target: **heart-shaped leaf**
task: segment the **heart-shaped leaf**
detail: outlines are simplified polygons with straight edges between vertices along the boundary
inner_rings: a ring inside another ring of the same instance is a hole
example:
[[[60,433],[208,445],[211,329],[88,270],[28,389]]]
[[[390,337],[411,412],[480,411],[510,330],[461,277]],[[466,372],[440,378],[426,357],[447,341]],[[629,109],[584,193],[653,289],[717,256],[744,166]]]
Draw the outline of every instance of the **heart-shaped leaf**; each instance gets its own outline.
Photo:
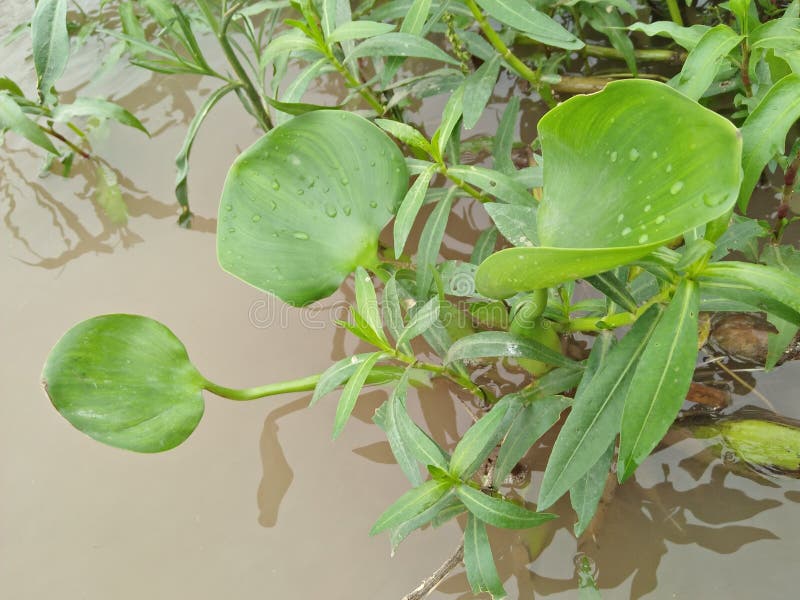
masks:
[[[207,382],[190,362],[185,347],[167,327],[149,318],[134,315],[114,314],[97,317],[81,322],[66,333],[51,351],[43,371],[43,384],[54,406],[73,426],[102,443],[134,451],[150,453],[171,449],[184,441],[196,427],[204,412],[204,402],[201,392]]]
[[[647,80],[628,80],[611,83],[600,93],[572,98],[545,115],[538,124],[544,160],[544,198],[537,213],[537,230],[542,247],[506,249],[490,257],[479,267],[475,280],[479,292],[490,297],[507,297],[516,292],[546,287],[571,279],[596,274],[646,255],[660,245],[727,212],[734,204],[741,179],[741,140],[735,127],[727,120],[665,85]]]
[[[370,266],[376,262],[378,235],[394,214],[408,187],[408,173],[402,154],[388,136],[364,118],[351,113],[330,110],[303,114],[272,130],[239,156],[229,171],[220,205],[217,248],[219,261],[223,269],[257,288],[275,294],[290,305],[301,306],[330,295],[357,266]]]

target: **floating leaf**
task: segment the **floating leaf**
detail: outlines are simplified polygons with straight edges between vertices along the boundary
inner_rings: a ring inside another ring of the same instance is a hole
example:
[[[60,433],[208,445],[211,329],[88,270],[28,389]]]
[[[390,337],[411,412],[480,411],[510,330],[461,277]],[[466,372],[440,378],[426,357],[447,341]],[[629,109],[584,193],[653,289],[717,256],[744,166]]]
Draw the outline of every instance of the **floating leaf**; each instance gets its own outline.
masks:
[[[377,261],[378,235],[391,218],[407,189],[408,173],[402,155],[396,145],[375,126],[355,114],[337,111],[315,111],[296,117],[271,131],[238,157],[229,172],[220,204],[217,249],[219,262],[225,270],[256,287],[276,295],[289,304],[300,306],[330,295],[358,265],[371,266]]]
[[[182,443],[195,429],[204,411],[202,390],[207,382],[190,362],[185,347],[167,327],[151,319],[135,315],[115,314],[92,318],[73,327],[59,341],[49,355],[42,374],[45,388],[55,408],[76,428],[102,443],[130,450],[149,453],[165,451]]]
[[[479,268],[475,282],[480,293],[492,297],[506,298],[517,292],[548,287],[568,280],[593,275],[643,257],[662,244],[729,211],[736,199],[741,178],[740,155],[741,142],[733,124],[663,84],[644,80],[629,80],[610,83],[603,91],[589,96],[576,96],[547,113],[538,123],[544,158],[544,197],[537,214],[539,239],[543,247],[507,249],[492,255]]]

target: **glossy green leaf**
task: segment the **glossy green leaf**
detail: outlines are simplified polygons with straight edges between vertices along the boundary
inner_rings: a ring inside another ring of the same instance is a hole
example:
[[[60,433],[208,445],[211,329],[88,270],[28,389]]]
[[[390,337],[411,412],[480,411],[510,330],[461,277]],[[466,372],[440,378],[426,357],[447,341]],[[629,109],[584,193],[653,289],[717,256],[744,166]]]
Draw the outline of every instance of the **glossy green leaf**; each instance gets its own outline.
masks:
[[[526,188],[509,176],[494,170],[472,165],[456,165],[447,168],[448,174],[459,178],[479,188],[485,193],[495,196],[501,202],[529,207],[535,207],[535,200]]]
[[[693,25],[689,27],[683,27],[672,21],[657,21],[650,23],[645,23],[639,22],[631,24],[628,29],[632,31],[640,31],[651,37],[656,36],[668,37],[687,50],[692,50],[699,42],[702,37],[710,28],[709,26],[698,24]]]
[[[67,0],[38,0],[31,21],[31,30],[34,65],[37,73],[38,85],[41,94],[45,95],[49,94],[52,87],[64,72],[68,61],[70,47],[66,21],[67,5]]]
[[[729,283],[740,286],[744,286],[786,307],[795,313],[787,315],[786,311],[777,312],[772,307],[769,311],[800,326],[800,321],[796,317],[796,313],[800,313],[800,276],[787,271],[763,265],[731,261],[709,264],[701,273],[701,285],[708,281],[714,282]]]
[[[681,71],[669,84],[677,90],[694,100],[699,99],[712,83],[728,54],[740,43],[743,38],[726,25],[720,24],[705,32],[695,48],[690,53]]]
[[[474,593],[488,592],[494,600],[502,600],[508,597],[504,589],[496,569],[485,525],[472,514],[469,514],[464,534],[464,564],[468,580]]]
[[[494,169],[505,174],[513,174],[516,170],[511,157],[516,126],[519,113],[520,100],[518,96],[512,96],[506,105],[496,131],[493,141],[493,165]]]
[[[485,494],[467,485],[461,485],[455,489],[457,495],[471,513],[484,522],[496,527],[514,529],[523,529],[535,527],[555,518],[556,515],[545,513],[538,513],[517,505],[507,500],[493,497]]]
[[[384,355],[380,352],[375,352],[360,363],[352,375],[348,380],[342,392],[337,408],[334,424],[333,439],[336,439],[343,429],[352,412],[362,388],[370,372],[375,365]]]
[[[492,331],[480,332],[457,341],[451,346],[444,361],[448,363],[455,361],[489,357],[504,357],[532,359],[554,365],[568,368],[579,369],[580,365],[559,353],[534,340],[506,332]]]
[[[765,294],[754,288],[747,281],[738,278],[734,281],[729,277],[700,276],[700,310],[710,312],[721,311],[725,312],[736,311],[740,312],[755,311],[763,311],[787,321],[800,325],[800,313],[783,303],[776,300],[770,295]]]
[[[421,234],[416,258],[417,266],[416,282],[417,286],[417,296],[419,300],[427,299],[429,289],[433,280],[433,275],[447,224],[450,214],[452,205],[457,188],[450,189],[445,197],[439,201],[428,218]]]
[[[618,433],[624,402],[636,365],[651,336],[660,316],[660,310],[654,306],[642,315],[618,345],[610,351],[603,365],[591,380],[591,385],[581,386],[577,392],[572,409],[556,441],[545,471],[539,494],[538,506],[542,509],[549,507],[573,486],[592,466]]]
[[[518,397],[509,395],[501,400],[486,414],[476,423],[469,428],[457,445],[453,452],[450,462],[450,474],[459,479],[466,480],[474,474],[495,447],[506,434],[514,417],[522,407]]]
[[[627,285],[623,282],[611,271],[607,271],[593,276],[587,277],[586,280],[590,285],[605,295],[626,311],[635,312],[637,309],[637,304],[630,291]]]
[[[596,274],[643,257],[662,244],[729,211],[736,199],[741,178],[740,157],[741,142],[734,126],[724,118],[704,108],[665,85],[645,80],[629,80],[610,83],[599,93],[571,98],[545,115],[538,124],[544,157],[544,196],[537,213],[539,239],[543,247],[506,249],[493,255],[480,266],[475,280],[479,292],[490,297],[508,297],[517,292],[549,287],[561,282]]]
[[[442,498],[452,486],[449,482],[434,480],[428,480],[419,486],[408,491],[402,496],[380,516],[369,533],[374,535],[384,530],[395,527],[413,518],[429,508]]]
[[[10,130],[19,135],[23,136],[31,142],[53,154],[58,155],[58,151],[44,132],[37,124],[26,116],[8,92],[4,91],[0,91],[0,132],[4,132]]]
[[[516,0],[476,0],[478,5],[486,11],[490,16],[507,25],[525,33],[533,39],[547,45],[570,50],[575,50],[583,47],[584,43],[547,15],[537,10],[530,4]]]
[[[436,165],[431,165],[420,174],[409,189],[402,201],[398,210],[394,225],[394,247],[395,255],[399,256],[402,252],[405,246],[406,241],[419,211],[424,201],[431,180],[437,169]]]
[[[463,112],[463,107],[464,83],[462,82],[453,92],[448,99],[443,110],[440,124],[433,136],[431,142],[435,152],[435,156],[439,159],[443,157],[448,143],[462,116]],[[457,161],[459,157],[451,157],[451,161]]]
[[[537,440],[557,422],[561,414],[570,404],[570,399],[562,396],[550,396],[535,400],[525,405],[515,418],[502,444],[494,469],[494,481],[499,485],[525,455]]]
[[[376,119],[374,123],[398,139],[402,142],[410,146],[421,150],[429,154],[433,153],[432,147],[429,141],[416,129],[406,124],[386,119]]]
[[[64,335],[50,352],[42,374],[44,386],[54,406],[71,424],[84,433],[105,444],[139,452],[160,452],[178,446],[193,432],[204,412],[202,392],[206,381],[190,362],[185,347],[165,325],[148,318],[134,315],[115,314],[96,317],[77,324]]]
[[[746,211],[752,193],[766,164],[775,156],[784,153],[786,136],[790,128],[800,117],[800,74],[790,74],[780,80],[770,88],[742,125],[741,132],[743,143],[742,165],[744,170],[744,176],[738,201],[739,210]]]
[[[393,339],[396,341],[405,326],[402,314],[399,295],[395,276],[392,276],[384,285],[381,307],[383,322]],[[408,350],[404,347],[403,351]]]
[[[427,509],[408,520],[392,528],[390,532],[391,555],[393,556],[400,543],[413,531],[422,527],[433,521],[435,526],[439,526],[434,522],[441,519],[443,523],[448,517],[448,514],[452,514],[456,510],[458,515],[466,509],[456,495],[454,490],[450,489],[437,501]]]
[[[569,490],[571,504],[576,513],[578,519],[574,526],[574,532],[577,538],[581,536],[591,522],[605,488],[615,449],[615,443],[612,442],[607,449],[595,463]]]
[[[331,43],[357,39],[364,39],[387,33],[395,29],[395,25],[365,20],[363,21],[353,21],[344,23],[331,32],[326,41]]]
[[[385,57],[389,56],[425,58],[442,62],[449,64],[458,65],[459,61],[455,59],[431,42],[426,39],[408,33],[396,32],[391,32],[369,38],[357,46],[347,57],[345,61],[349,62],[361,57]]]
[[[417,310],[408,321],[408,323],[399,336],[397,340],[398,346],[402,345],[427,331],[438,319],[440,306],[439,307],[440,300],[437,296],[432,298]]]
[[[360,314],[363,316],[367,324],[377,335],[380,340],[386,341],[386,337],[383,331],[383,327],[380,308],[378,304],[376,292],[371,277],[363,267],[357,266],[354,277],[356,298],[356,305]]]
[[[120,105],[110,101],[99,98],[78,97],[70,104],[59,104],[53,111],[53,120],[61,122],[66,122],[76,117],[91,117],[110,118],[122,124],[139,130],[149,135],[148,131],[136,117]]]
[[[330,295],[358,265],[369,266],[377,261],[378,235],[391,218],[407,189],[408,175],[402,155],[396,145],[375,126],[355,114],[337,111],[315,111],[296,117],[271,131],[239,156],[229,171],[220,205],[217,247],[218,258],[223,269],[256,287],[274,294],[289,304],[300,306]]]
[[[581,12],[588,20],[590,25],[596,30],[606,35],[612,46],[619,51],[625,61],[626,65],[634,77],[638,74],[634,46],[625,29],[625,24],[618,9],[603,3],[597,5],[587,4],[581,5]]]
[[[375,413],[373,420],[384,431],[398,465],[415,487],[423,483],[421,472],[413,454],[408,447],[405,440],[400,434],[398,423],[399,414],[406,412],[405,405],[405,398],[407,390],[407,381],[404,377],[395,387],[388,401],[382,405]]]
[[[509,204],[503,204],[494,202],[483,205],[485,209],[500,232],[512,245],[519,247],[529,247],[537,245],[538,235],[536,228],[536,206],[524,206]]]
[[[0,92],[6,91],[12,96],[16,96],[24,99],[24,94],[16,82],[7,77],[0,77]]]
[[[660,320],[642,354],[629,388],[622,416],[618,465],[618,475],[621,482],[627,479],[664,436],[677,415],[689,389],[697,356],[699,299],[698,285],[692,280],[684,279]]]
[[[495,54],[491,59],[485,62],[465,79],[465,88],[463,100],[464,129],[472,129],[475,125],[483,112],[493,92],[499,73],[502,59],[499,54]]]
[[[332,365],[322,373],[313,393],[309,406],[313,406],[323,397],[348,380],[360,365],[374,354],[370,352],[358,354],[341,359]]]

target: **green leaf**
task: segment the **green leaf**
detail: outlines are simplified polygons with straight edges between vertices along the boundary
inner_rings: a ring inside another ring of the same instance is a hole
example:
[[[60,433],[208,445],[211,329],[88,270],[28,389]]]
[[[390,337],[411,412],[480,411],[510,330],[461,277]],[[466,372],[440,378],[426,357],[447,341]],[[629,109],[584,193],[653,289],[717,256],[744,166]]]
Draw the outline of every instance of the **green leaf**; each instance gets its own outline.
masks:
[[[422,306],[413,314],[408,323],[399,336],[397,340],[397,345],[399,346],[411,340],[427,331],[437,320],[439,315],[439,297],[435,296]]]
[[[358,45],[346,58],[346,63],[362,57],[385,57],[389,56],[425,58],[459,66],[459,62],[430,41],[412,34],[399,32],[390,32],[370,38]]]
[[[416,260],[417,264],[417,299],[426,299],[433,279],[433,275],[450,213],[453,201],[457,188],[451,188],[446,196],[440,200],[431,213],[421,233]]]
[[[359,312],[366,322],[370,329],[377,334],[378,339],[388,344],[383,329],[380,310],[375,289],[370,276],[363,267],[357,266],[354,277],[355,284],[356,304]]]
[[[26,138],[31,142],[53,154],[59,156],[59,152],[38,124],[28,118],[7,91],[0,91],[0,133],[10,130]]]
[[[405,378],[397,384],[392,393],[389,400],[376,410],[373,420],[384,431],[398,465],[415,487],[423,483],[421,472],[413,454],[408,447],[405,439],[399,434],[398,419],[401,413],[406,414],[405,399],[407,388],[407,382]]]
[[[582,4],[580,9],[594,29],[606,36],[614,48],[618,50],[624,59],[627,66],[635,78],[638,73],[633,43],[625,30],[625,25],[618,9],[604,4],[596,5]]]
[[[742,125],[741,132],[743,143],[742,166],[745,171],[738,200],[738,206],[741,211],[746,211],[752,193],[766,164],[775,156],[784,153],[786,135],[792,126],[800,117],[800,74],[790,74],[780,80],[770,88]]]
[[[328,36],[327,41],[333,43],[356,39],[364,39],[387,33],[394,30],[395,26],[390,24],[364,20],[365,21],[353,21],[344,23],[338,27]]]
[[[499,54],[495,54],[490,60],[485,62],[465,80],[465,88],[463,100],[463,124],[466,129],[472,129],[475,125],[483,112],[493,92],[499,74],[502,58]]]
[[[215,104],[230,92],[238,88],[240,84],[228,84],[216,90],[208,96],[201,107],[195,114],[190,123],[180,150],[175,159],[176,169],[175,195],[185,214],[189,212],[188,183],[189,157],[197,133],[203,121]]]
[[[544,196],[537,213],[539,239],[543,247],[507,249],[492,255],[480,266],[475,280],[479,293],[494,298],[508,297],[517,292],[545,288],[569,280],[594,275],[645,256],[660,245],[726,213],[735,202],[741,177],[740,156],[741,142],[733,125],[721,116],[706,109],[663,84],[645,80],[629,80],[610,83],[601,93],[573,97],[546,114],[538,123],[544,158]]]
[[[603,365],[591,379],[591,385],[581,386],[576,394],[572,410],[556,440],[546,468],[540,489],[538,506],[543,509],[549,507],[574,485],[591,467],[612,441],[619,430],[624,401],[637,363],[658,322],[660,311],[658,307],[652,307],[640,317],[619,344],[610,351]]]
[[[420,174],[409,189],[402,201],[398,210],[394,225],[394,252],[396,256],[400,256],[405,246],[406,241],[425,198],[431,180],[437,169],[437,165],[431,165]]]
[[[370,531],[370,535],[374,535],[384,530],[395,527],[417,516],[432,506],[444,496],[453,485],[449,482],[430,480],[407,492],[402,496],[380,516]]]
[[[645,23],[639,22],[631,24],[628,29],[632,31],[640,31],[651,37],[656,36],[660,36],[667,37],[674,40],[677,44],[690,51],[697,45],[702,37],[710,28],[709,26],[697,24],[687,27],[683,27],[672,21],[658,21],[651,23]]]
[[[538,526],[558,516],[546,513],[538,513],[519,506],[507,500],[493,497],[485,494],[467,485],[461,485],[455,489],[457,495],[471,513],[480,520],[496,527],[512,529],[524,529]]]
[[[618,475],[621,482],[628,478],[664,436],[677,415],[689,389],[697,356],[698,334],[699,295],[697,283],[683,278],[675,295],[663,314],[642,354],[630,385],[623,412],[621,426]]]
[[[491,255],[494,251],[496,244],[498,231],[496,227],[491,226],[481,232],[476,241],[469,261],[473,264],[478,265]]]
[[[375,352],[365,360],[359,364],[352,376],[349,378],[342,392],[337,408],[334,424],[333,439],[336,439],[343,429],[351,414],[363,386],[370,372],[375,365],[377,361],[384,357],[383,353],[379,352]]]
[[[433,154],[433,150],[429,141],[416,129],[404,123],[385,119],[375,119],[375,124],[398,139],[402,142],[414,148],[416,148],[428,154]]]
[[[453,489],[450,489],[435,503],[427,509],[414,517],[392,528],[390,533],[391,555],[393,556],[400,543],[412,532],[433,521],[434,527],[438,526],[436,520],[446,520],[449,514],[459,514],[465,510],[464,506],[457,497]]]
[[[741,312],[754,311],[763,311],[787,321],[800,325],[800,313],[781,302],[774,300],[772,296],[763,293],[743,279],[732,280],[730,277],[718,278],[711,276],[701,276],[700,281],[701,298],[700,303],[701,310],[710,312],[721,311],[737,311]]]
[[[608,271],[594,276],[587,277],[586,280],[590,285],[605,295],[626,311],[634,312],[638,309],[637,304],[630,291],[628,286],[624,282],[620,281],[612,271]]]
[[[484,203],[484,208],[500,232],[509,242],[518,247],[528,247],[537,245],[538,235],[536,228],[536,206],[525,206],[496,203]]]
[[[762,265],[732,261],[709,264],[700,274],[701,285],[707,281],[733,284],[745,287],[793,311],[794,315],[785,311],[777,312],[773,306],[767,310],[800,326],[800,320],[797,315],[800,311],[800,276],[790,272],[775,268]],[[743,298],[744,303],[749,301]]]
[[[570,399],[562,396],[550,396],[534,400],[526,405],[516,416],[502,444],[494,469],[494,480],[499,486],[537,440],[557,422],[561,414],[570,404]]]
[[[493,165],[494,169],[505,174],[513,174],[516,170],[511,157],[516,124],[519,114],[520,101],[518,96],[512,96],[506,105],[496,131],[493,142],[493,147],[492,151],[494,164]]]
[[[97,186],[93,198],[96,204],[100,207],[111,222],[116,225],[122,225],[126,223],[128,216],[127,207],[121,193],[116,174],[102,163],[98,163],[95,170],[97,181]]]
[[[393,275],[384,286],[382,301],[382,314],[383,322],[394,340],[395,342],[404,328],[404,322],[400,305],[400,301],[397,286],[396,278]],[[406,349],[401,350],[406,351]]]
[[[577,538],[583,534],[590,523],[594,515],[605,488],[615,449],[615,443],[612,442],[604,453],[595,463],[572,487],[569,491],[571,504],[579,519],[574,526],[574,532]]]
[[[121,106],[113,102],[98,98],[77,97],[72,104],[59,104],[53,111],[53,119],[58,122],[66,122],[76,117],[91,117],[110,118],[122,124],[139,130],[148,135],[148,131],[140,121],[132,114]]]
[[[66,23],[67,0],[38,0],[31,21],[31,30],[34,64],[37,75],[37,83],[40,94],[47,96],[55,83],[64,72],[69,58],[69,40]]]
[[[580,365],[559,353],[536,341],[528,338],[515,335],[507,332],[489,331],[477,333],[461,339],[454,343],[449,350],[445,359],[446,364],[459,360],[467,360],[488,357],[507,357],[532,359],[558,366],[575,369],[579,369]]]
[[[206,382],[191,363],[184,346],[169,329],[154,320],[136,315],[115,314],[96,317],[77,324],[64,335],[50,352],[42,374],[44,386],[54,406],[74,427],[104,444],[144,453],[160,452],[173,448],[187,439],[199,422],[204,410],[202,391]]]
[[[7,77],[0,77],[0,92],[6,91],[12,96],[16,96],[24,99],[24,94],[18,85],[14,81]]]
[[[445,149],[458,123],[462,116],[463,110],[464,83],[462,83],[450,96],[443,110],[440,124],[433,136],[431,143],[434,148],[435,156],[440,160],[444,155]],[[451,160],[457,160],[459,157],[451,157]]]
[[[494,196],[499,200],[505,203],[529,207],[535,207],[535,201],[533,197],[524,186],[509,176],[497,171],[473,165],[458,165],[447,168],[448,174],[455,176],[479,188],[486,193]]]
[[[223,269],[258,288],[276,295],[289,304],[300,306],[330,295],[357,266],[371,266],[377,261],[378,236],[395,211],[407,189],[408,174],[402,155],[394,142],[367,120],[354,114],[337,111],[316,111],[299,116],[272,130],[239,156],[229,171],[220,205],[217,248],[218,258]]]
[[[677,90],[694,100],[699,99],[712,83],[728,54],[744,39],[725,24],[720,24],[704,33],[697,45],[690,53],[681,71],[669,84]]]
[[[477,519],[473,514],[468,514],[467,523],[464,533],[464,565],[470,585],[474,593],[487,592],[491,595],[493,600],[503,600],[507,597],[495,565],[490,544],[484,523]]]
[[[344,358],[336,362],[323,372],[316,386],[309,405],[312,406],[318,402],[321,398],[334,390],[340,385],[349,379],[359,366],[372,356],[375,353],[363,353]]]
[[[572,50],[583,48],[584,43],[547,15],[537,10],[528,3],[517,0],[476,0],[478,5],[486,11],[490,16],[511,27],[525,33],[533,39],[547,45]]]
[[[507,396],[502,399],[486,414],[476,423],[469,428],[457,445],[450,460],[450,473],[456,478],[465,480],[471,477],[505,435],[514,417],[521,408],[518,396]]]

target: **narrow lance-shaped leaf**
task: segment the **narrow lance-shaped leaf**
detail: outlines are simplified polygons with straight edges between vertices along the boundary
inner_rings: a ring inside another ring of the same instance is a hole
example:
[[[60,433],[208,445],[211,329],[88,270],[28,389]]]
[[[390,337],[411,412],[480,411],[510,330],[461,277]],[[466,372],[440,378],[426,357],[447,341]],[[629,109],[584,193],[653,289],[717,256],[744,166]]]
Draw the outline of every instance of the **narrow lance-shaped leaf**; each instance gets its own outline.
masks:
[[[601,292],[625,310],[632,312],[636,311],[638,307],[627,285],[623,282],[611,271],[607,271],[587,278],[586,281],[596,289]]]
[[[400,433],[397,420],[400,412],[405,412],[405,397],[407,390],[407,379],[405,375],[398,383],[393,390],[389,400],[378,409],[372,420],[381,427],[384,431],[398,465],[415,487],[423,483],[423,479],[418,464]]]
[[[519,113],[519,105],[520,101],[518,96],[512,96],[504,110],[493,139],[493,152],[494,169],[505,174],[511,174],[516,170],[511,157],[516,126]]]
[[[357,58],[381,56],[410,57],[425,58],[455,65],[460,63],[437,46],[426,39],[411,34],[399,32],[390,32],[367,39],[357,46],[346,58],[346,62],[351,62]]]
[[[334,424],[333,438],[336,439],[343,429],[350,416],[363,386],[370,372],[375,365],[384,355],[380,352],[375,352],[360,364],[349,379],[342,392],[337,408]]]
[[[467,485],[460,485],[456,490],[457,495],[471,513],[484,522],[496,527],[514,529],[523,529],[535,527],[556,518],[556,515],[545,513],[538,513],[519,506],[507,500],[493,497],[485,494]]]
[[[466,129],[472,129],[480,118],[493,92],[499,73],[502,57],[496,53],[490,60],[485,62],[465,80],[465,89],[463,99],[463,124]]]
[[[699,99],[712,83],[725,58],[740,42],[743,38],[726,25],[720,24],[704,33],[697,45],[690,53],[681,71],[669,84],[677,90],[694,100]]]
[[[68,121],[75,117],[85,117],[92,116],[112,119],[122,124],[139,130],[149,135],[148,131],[136,117],[120,105],[110,101],[99,98],[78,97],[70,104],[59,104],[53,111],[53,119],[62,122]]]
[[[432,0],[414,0],[402,15],[403,20],[400,26],[400,32],[414,36],[424,37],[423,32],[424,26],[429,14],[432,3]],[[388,84],[394,76],[404,59],[398,56],[389,56],[382,76],[382,83],[384,86]]]
[[[522,206],[510,204],[504,204],[497,202],[484,204],[485,209],[497,228],[504,237],[516,247],[529,247],[537,245],[538,239],[538,234],[536,230],[536,206]]]
[[[465,508],[456,495],[454,490],[451,487],[438,501],[422,512],[408,520],[392,528],[390,533],[391,555],[393,556],[399,545],[411,532],[424,526],[434,521],[434,527],[438,525],[437,521],[442,519],[442,522],[448,518],[450,514],[464,512]]]
[[[427,299],[433,278],[433,273],[438,257],[454,198],[457,188],[451,188],[447,195],[436,206],[426,222],[420,237],[417,256],[417,299],[422,300]]]
[[[493,600],[501,600],[508,598],[496,569],[485,525],[472,514],[468,514],[467,523],[464,533],[464,562],[468,580],[474,593],[487,592],[491,595]]]
[[[360,365],[375,353],[362,353],[341,359],[332,365],[322,373],[313,393],[309,406],[316,404],[321,398],[334,390],[340,385],[347,381]]]
[[[167,327],[151,319],[137,315],[116,314],[96,317],[80,323],[69,330],[50,352],[42,374],[44,386],[55,408],[76,428],[102,443],[129,450],[148,453],[165,451],[179,445],[194,431],[204,412],[202,392],[206,382],[190,361],[184,346]]]
[[[613,441],[607,449],[595,463],[569,490],[571,504],[578,517],[573,529],[576,537],[580,537],[586,530],[595,514],[605,488],[615,449],[615,445]]]
[[[356,268],[354,277],[355,281],[356,304],[359,312],[366,322],[367,325],[373,330],[380,340],[388,344],[383,328],[380,310],[377,300],[377,295],[370,276],[364,268],[360,266]]]
[[[792,125],[800,118],[800,74],[790,74],[780,80],[770,88],[753,111],[748,116],[741,128],[743,143],[742,165],[744,170],[744,175],[738,200],[738,206],[741,211],[746,211],[751,195],[766,164],[775,156],[783,153],[787,134]]]
[[[573,486],[576,481],[586,473],[606,449],[619,431],[624,400],[636,365],[658,321],[661,309],[655,305],[641,316],[619,344],[610,351],[605,363],[592,379],[591,384],[578,390],[571,412],[559,434],[548,462],[540,489],[538,506],[543,509],[549,507]]]
[[[31,29],[34,65],[36,70],[40,95],[48,95],[54,84],[64,72],[69,56],[69,40],[66,22],[67,0],[38,0],[31,22]]]
[[[344,23],[331,32],[327,37],[327,41],[331,43],[340,42],[348,40],[363,39],[390,32],[394,29],[394,25],[390,24],[364,20],[365,21],[352,21]]]
[[[570,399],[562,396],[550,396],[533,401],[526,405],[522,409],[516,416],[502,444],[494,469],[494,480],[497,485],[502,484],[505,478],[525,455],[537,440],[557,422],[561,414],[570,404]]]
[[[10,130],[55,155],[60,154],[48,137],[40,127],[40,126],[26,116],[18,105],[6,91],[0,91],[0,132],[4,132]]]
[[[369,533],[374,535],[384,530],[395,527],[413,518],[428,509],[443,497],[452,486],[448,481],[430,480],[407,492],[402,496],[380,516]]]
[[[697,283],[689,279],[684,279],[660,320],[644,350],[629,387],[622,418],[618,464],[619,481],[627,479],[663,437],[676,416],[687,394],[694,370],[697,354],[698,332],[699,295]]]
[[[576,369],[580,368],[580,365],[555,351],[534,340],[505,332],[488,331],[477,333],[459,340],[452,345],[447,354],[446,362],[488,357],[501,357],[524,358],[532,359],[563,367]]]
[[[397,340],[398,346],[402,345],[411,340],[417,336],[422,334],[437,321],[439,314],[439,300],[438,296],[431,299],[424,305],[417,310],[409,320],[408,324],[403,330]]]
[[[433,136],[431,143],[435,150],[437,158],[440,159],[444,156],[445,149],[463,113],[463,98],[465,85],[462,83],[450,96],[442,112],[442,119],[440,124]],[[452,160],[457,160],[457,157],[451,157]]]
[[[394,248],[395,256],[401,255],[420,208],[422,205],[431,180],[437,169],[436,165],[431,165],[420,174],[410,188],[403,199],[397,212],[394,224]]]
[[[547,15],[537,10],[530,4],[516,0],[477,0],[478,4],[491,16],[501,22],[525,33],[533,39],[547,45],[570,50],[575,50],[583,47],[584,43]]]
[[[466,479],[472,476],[498,443],[505,436],[514,417],[520,409],[521,405],[517,396],[509,395],[500,400],[497,404],[465,433],[453,452],[450,462],[450,472],[455,478]]]
[[[433,154],[432,146],[428,140],[416,129],[404,123],[386,119],[375,119],[375,124],[401,141],[406,144],[429,154]]]
[[[190,123],[182,145],[175,159],[176,169],[176,176],[175,191],[176,197],[183,210],[184,215],[190,215],[189,209],[188,186],[189,156],[197,133],[202,123],[210,111],[225,95],[239,87],[239,84],[228,84],[211,93],[200,108],[195,114]]]
[[[455,165],[447,169],[448,174],[459,178],[479,188],[485,193],[494,196],[501,202],[535,208],[536,204],[534,198],[524,186],[511,177],[497,171],[473,165]]]
[[[397,287],[395,276],[392,276],[384,285],[381,309],[383,321],[391,336],[396,341],[404,328],[404,324]],[[400,349],[407,352],[407,347]]]

